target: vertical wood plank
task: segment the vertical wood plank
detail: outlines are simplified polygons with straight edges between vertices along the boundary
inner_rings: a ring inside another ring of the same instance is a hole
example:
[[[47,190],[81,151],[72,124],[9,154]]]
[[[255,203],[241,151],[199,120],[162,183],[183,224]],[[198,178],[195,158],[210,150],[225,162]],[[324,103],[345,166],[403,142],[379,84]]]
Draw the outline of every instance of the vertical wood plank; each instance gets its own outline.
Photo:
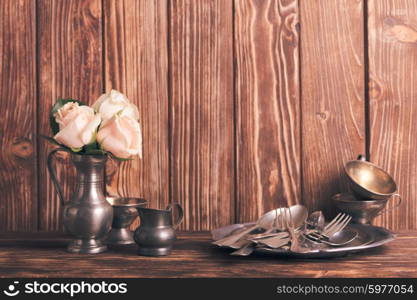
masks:
[[[34,1],[28,0],[6,0],[0,2],[0,132],[0,142],[1,146],[0,159],[0,231],[37,231],[37,189],[36,116],[36,9]]]
[[[368,14],[370,89],[371,160],[386,170],[393,176],[397,183],[399,191],[405,200],[399,209],[385,214],[377,220],[375,224],[386,226],[392,230],[407,229],[417,229],[417,161],[416,157],[417,137],[415,129],[417,110],[417,2],[412,0],[370,0],[368,4]],[[395,202],[391,200],[388,207],[392,207]]]
[[[204,230],[234,222],[234,181],[233,74],[233,2],[224,0],[204,0],[200,1],[184,0],[172,0],[170,8],[171,74],[172,78],[171,103],[171,170],[172,200],[181,202],[185,211],[185,220],[182,228],[190,230]]]
[[[119,164],[108,172],[107,192],[112,195],[135,196],[142,196],[150,202],[149,206],[156,208],[165,208],[168,202],[169,186],[168,117],[168,49],[167,32],[168,28],[167,9],[167,1],[143,1],[127,0],[119,1],[111,0],[105,2],[105,64],[106,90],[109,91],[113,88],[125,93],[131,101],[139,107],[143,138],[143,160],[137,159]]]
[[[346,161],[353,159],[360,153],[365,153],[365,138],[364,121],[365,117],[364,88],[364,47],[363,0],[342,0],[338,1],[314,0],[312,1],[300,1],[301,31],[302,125],[303,200],[311,209],[324,209],[329,215],[332,211],[331,195],[348,190],[344,174],[343,167]]]
[[[240,222],[256,220],[260,215],[273,208],[300,203],[300,124],[299,85],[298,10],[297,1],[255,0],[248,1],[235,0],[235,47],[236,63],[237,149],[237,217]]]
[[[51,107],[58,97],[69,97],[81,100],[89,104],[93,103],[102,92],[102,62],[101,39],[101,0],[89,0],[85,1],[69,0],[39,0],[37,9],[38,17],[39,63],[39,115],[40,133],[44,135],[51,135],[48,116]],[[62,227],[60,223],[61,215],[61,209],[55,188],[53,186],[46,168],[46,157],[52,147],[45,142],[41,141],[40,146],[39,165],[40,191],[40,230],[57,230]],[[56,165],[58,177],[62,184],[67,200],[75,189],[74,172],[67,156],[62,155]]]

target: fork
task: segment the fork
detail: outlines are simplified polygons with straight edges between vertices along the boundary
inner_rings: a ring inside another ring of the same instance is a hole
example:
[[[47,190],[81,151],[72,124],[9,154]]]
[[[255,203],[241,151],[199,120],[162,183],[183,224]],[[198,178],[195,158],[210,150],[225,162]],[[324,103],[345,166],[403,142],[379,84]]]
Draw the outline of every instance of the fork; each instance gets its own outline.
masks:
[[[352,217],[348,215],[343,213],[339,213],[323,230],[321,233],[324,236],[328,238],[337,232],[338,232],[344,229],[348,224],[352,218]]]
[[[289,209],[285,211],[285,224],[288,231],[290,235],[291,239],[290,238],[291,243],[290,250],[291,251],[295,253],[302,253],[307,252],[310,250],[300,246],[299,241],[299,237],[297,233],[296,232],[295,226],[292,217],[291,210]]]
[[[352,218],[352,217],[348,215],[343,213],[339,213],[329,224],[327,224],[321,232],[313,231],[307,233],[304,235],[308,238],[310,237],[313,239],[321,241],[322,240],[329,240],[331,236],[332,236],[336,233],[344,229],[348,224]]]

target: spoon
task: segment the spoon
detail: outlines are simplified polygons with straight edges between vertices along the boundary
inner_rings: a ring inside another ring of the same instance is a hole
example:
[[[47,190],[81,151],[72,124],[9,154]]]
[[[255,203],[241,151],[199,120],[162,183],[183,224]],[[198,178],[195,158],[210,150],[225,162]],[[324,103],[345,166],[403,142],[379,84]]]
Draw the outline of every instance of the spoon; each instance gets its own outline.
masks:
[[[251,254],[254,250],[253,244],[250,242],[238,250],[235,251],[231,253],[231,255],[238,256],[247,256]]]
[[[279,209],[269,211],[260,218],[258,220],[255,225],[252,226],[244,230],[237,233],[214,242],[212,243],[218,246],[229,246],[234,244],[238,241],[243,237],[256,229],[263,229],[267,230],[271,228],[272,227],[277,216],[278,212]]]
[[[250,234],[248,237],[249,240],[259,240],[267,238],[278,237],[284,237],[288,236],[288,233],[284,231],[280,232],[268,232],[256,234]]]
[[[261,239],[255,240],[251,240],[254,242],[258,244],[264,245],[270,248],[279,248],[283,246],[288,244],[291,241],[287,233],[287,237],[272,237]]]
[[[233,249],[239,249],[247,245],[248,244],[250,244],[253,243],[249,240],[245,239],[241,239],[236,242],[228,246]]]
[[[288,219],[291,215],[291,221],[294,227],[296,230],[302,227],[305,223],[308,217],[308,211],[306,207],[302,205],[295,205],[291,206],[288,208],[281,208],[281,213],[280,211],[281,218],[283,218],[279,229],[282,231],[287,229],[285,225],[289,220]]]

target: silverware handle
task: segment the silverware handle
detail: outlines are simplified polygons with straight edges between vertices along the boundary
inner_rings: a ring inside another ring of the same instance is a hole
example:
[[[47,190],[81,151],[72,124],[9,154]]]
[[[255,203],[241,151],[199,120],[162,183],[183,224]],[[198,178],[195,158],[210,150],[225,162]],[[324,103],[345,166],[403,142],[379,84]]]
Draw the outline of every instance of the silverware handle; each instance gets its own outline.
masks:
[[[239,232],[235,234],[230,235],[223,238],[214,242],[214,244],[218,245],[219,246],[223,246],[233,244],[238,241],[244,236],[248,234],[255,229],[259,228],[258,227],[258,225],[256,224]]]
[[[401,205],[402,201],[402,196],[401,198],[400,194],[397,193],[392,196],[393,197],[397,196],[398,202],[392,207],[388,209],[385,209],[378,213],[377,216],[381,215],[385,213],[393,210],[397,208]]]
[[[47,166],[53,183],[58,193],[59,198],[62,206],[63,207],[65,202],[64,197],[63,191],[61,186],[57,179],[56,173],[54,168],[52,164],[53,159],[56,153],[60,151],[66,152],[70,152],[67,149],[63,148],[59,148],[52,150],[49,154],[47,160]]]
[[[183,221],[184,217],[183,209],[181,205],[177,202],[176,202],[172,204],[170,203],[166,209],[172,211],[174,206],[175,207],[178,209],[178,218],[176,222],[172,222],[175,224],[173,226],[175,230]]]

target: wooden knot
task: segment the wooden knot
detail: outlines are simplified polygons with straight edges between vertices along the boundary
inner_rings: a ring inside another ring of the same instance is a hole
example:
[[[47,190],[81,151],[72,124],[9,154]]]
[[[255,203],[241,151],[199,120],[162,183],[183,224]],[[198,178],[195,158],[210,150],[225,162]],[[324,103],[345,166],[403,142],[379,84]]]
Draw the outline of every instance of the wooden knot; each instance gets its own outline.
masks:
[[[417,30],[411,26],[403,23],[399,20],[398,20],[391,17],[384,19],[384,34],[387,38],[398,41],[398,42],[407,43],[417,43]]]
[[[29,139],[25,138],[16,138],[12,144],[11,147],[11,153],[15,156],[23,159],[27,159],[33,156],[33,145],[31,141]]]
[[[300,33],[301,27],[300,23],[298,21],[295,25],[295,29],[297,33]]]
[[[294,44],[292,45],[296,45],[297,42],[298,44],[298,39],[299,27],[300,25],[297,18],[296,14],[290,14],[285,17],[283,25],[284,30],[282,32],[283,37],[289,42]]]
[[[324,111],[322,112],[317,112],[316,114],[319,119],[325,121],[327,120],[329,116],[329,112],[328,111]]]
[[[371,77],[369,81],[369,95],[370,99],[374,100],[378,100],[383,98],[384,96],[384,86],[377,78]]]

